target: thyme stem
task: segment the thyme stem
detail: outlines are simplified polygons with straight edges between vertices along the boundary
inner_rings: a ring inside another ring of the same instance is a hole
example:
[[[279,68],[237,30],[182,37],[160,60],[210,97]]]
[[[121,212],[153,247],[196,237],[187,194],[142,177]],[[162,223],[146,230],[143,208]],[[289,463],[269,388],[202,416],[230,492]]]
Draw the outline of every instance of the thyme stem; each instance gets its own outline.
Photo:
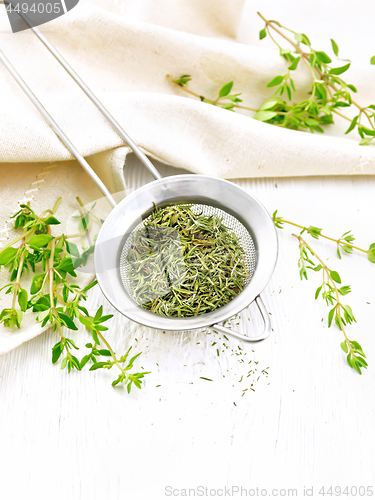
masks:
[[[300,244],[309,249],[312,254],[320,263],[329,281],[333,287],[335,291],[336,299],[336,309],[338,309],[338,315],[337,313],[338,320],[340,324],[341,330],[347,340],[349,340],[347,336],[341,319],[341,315],[339,313],[342,306],[340,302],[338,289],[336,283],[332,278],[329,269],[321,258],[317,254],[309,244],[299,235],[292,233],[293,237],[297,238]]]
[[[267,20],[260,12],[256,12],[262,19],[266,24],[267,27],[270,27],[293,46],[297,52],[299,52],[301,56],[310,69],[312,73],[314,80],[316,80],[316,75],[314,74],[314,70],[316,71],[321,79],[323,78],[327,85],[332,88],[336,92],[338,92],[338,89],[336,85],[326,78],[324,76],[323,72],[317,67],[312,68],[309,62],[309,58],[308,54],[301,49],[298,45],[275,26],[273,20]],[[357,103],[356,101],[352,100],[352,104],[362,113],[365,115],[372,129],[375,130],[375,127],[370,118],[367,110]],[[341,113],[340,116],[345,117]],[[346,119],[351,121],[348,117]],[[291,29],[287,31],[292,31]],[[275,43],[279,46],[279,44]]]
[[[200,99],[201,99],[201,95],[198,94],[185,87],[178,84],[175,81],[168,73],[166,76],[173,84],[177,86],[184,91],[189,94]],[[233,107],[249,110],[250,111],[257,112],[257,109],[252,108],[240,105],[233,103]],[[219,99],[214,100],[204,97],[204,101],[214,105],[217,105]]]
[[[125,372],[124,371],[112,348],[108,342],[100,332],[99,330],[97,333],[100,338],[106,346],[110,352],[113,359],[115,363],[121,371],[121,372]]]
[[[282,219],[282,223],[285,223],[304,230],[308,230],[308,228],[284,219]],[[334,242],[338,244],[342,243],[342,239],[335,239],[327,236],[320,233],[319,236],[326,239]],[[362,252],[367,254],[369,252],[345,241],[345,245]]]

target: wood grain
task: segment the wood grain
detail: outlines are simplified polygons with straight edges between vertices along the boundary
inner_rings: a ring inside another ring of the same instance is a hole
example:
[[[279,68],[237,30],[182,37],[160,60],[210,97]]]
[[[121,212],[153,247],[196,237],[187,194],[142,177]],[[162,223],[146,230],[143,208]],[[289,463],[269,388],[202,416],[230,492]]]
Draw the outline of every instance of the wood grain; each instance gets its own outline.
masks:
[[[56,340],[54,334],[48,332],[2,357],[0,368],[0,390],[1,482],[2,498],[138,499],[165,498],[165,487],[179,488],[241,486],[245,488],[297,488],[302,498],[304,487],[314,487],[314,497],[322,486],[370,486],[374,479],[374,338],[375,268],[361,254],[337,260],[334,247],[323,241],[313,242],[317,251],[340,273],[344,284],[352,284],[353,292],[348,298],[358,322],[349,328],[350,337],[360,342],[367,354],[370,368],[361,377],[348,367],[340,347],[341,333],[335,328],[327,329],[327,311],[323,301],[314,301],[314,292],[320,281],[314,274],[308,282],[300,283],[297,267],[298,249],[290,229],[280,230],[280,255],[275,273],[263,296],[271,315],[273,330],[271,337],[262,343],[245,345],[235,340],[227,341],[214,334],[143,331],[117,314],[112,321],[110,337],[118,352],[132,343],[143,351],[139,365],[151,371],[142,390],[127,395],[124,390],[111,388],[112,373],[86,372],[69,374],[50,363],[51,347]],[[328,178],[241,180],[239,184],[257,197],[271,213],[277,208],[281,216],[309,225],[323,227],[326,234],[338,236],[350,229],[354,231],[359,245],[367,246],[374,241],[375,178]],[[252,306],[242,316],[238,330],[249,331],[257,326],[256,312]],[[99,290],[94,290],[89,299],[89,309],[103,303],[106,312],[114,312]],[[128,180],[128,187],[139,185],[147,179],[143,171],[135,169]],[[268,379],[264,373],[256,383],[258,374],[267,367]],[[259,371],[246,377],[253,366]],[[237,355],[238,346],[242,347],[243,355]],[[87,334],[82,331],[82,346]]]

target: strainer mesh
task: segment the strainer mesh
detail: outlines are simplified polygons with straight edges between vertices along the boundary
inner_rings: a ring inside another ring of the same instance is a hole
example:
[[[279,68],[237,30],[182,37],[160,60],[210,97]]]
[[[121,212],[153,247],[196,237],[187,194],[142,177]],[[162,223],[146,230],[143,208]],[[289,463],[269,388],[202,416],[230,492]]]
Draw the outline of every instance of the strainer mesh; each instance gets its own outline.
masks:
[[[193,205],[188,205],[195,215],[204,215],[209,216],[213,215],[222,219],[224,225],[236,235],[239,243],[244,251],[244,260],[248,276],[245,280],[245,286],[249,283],[256,267],[256,249],[252,238],[249,232],[243,224],[235,217],[223,210],[211,205],[197,204]],[[134,228],[129,236],[126,240],[121,253],[120,260],[120,273],[122,282],[125,289],[129,296],[137,303],[136,298],[132,290],[131,282],[129,278],[130,274],[130,265],[127,260],[128,253],[133,243],[133,235],[142,228],[144,227],[144,222],[150,219],[150,216],[142,221]],[[180,204],[178,206],[184,206]]]

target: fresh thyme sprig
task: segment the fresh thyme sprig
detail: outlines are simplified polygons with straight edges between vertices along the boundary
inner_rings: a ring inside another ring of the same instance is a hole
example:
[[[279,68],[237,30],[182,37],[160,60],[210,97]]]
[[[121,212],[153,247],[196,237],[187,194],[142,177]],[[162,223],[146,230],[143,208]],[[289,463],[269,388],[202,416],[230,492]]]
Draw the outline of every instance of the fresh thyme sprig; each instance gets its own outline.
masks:
[[[287,220],[277,215],[277,209],[273,214],[272,218],[274,223],[277,228],[282,229],[284,224],[288,224],[298,228],[302,229],[301,234],[306,232],[316,239],[321,237],[336,243],[337,249],[337,255],[341,260],[341,251],[347,254],[352,254],[354,249],[366,254],[368,259],[371,263],[375,263],[375,243],[370,244],[369,249],[367,250],[357,247],[351,243],[356,239],[350,230],[346,232],[338,239],[333,238],[322,234],[322,229],[314,226],[306,227]]]
[[[366,145],[375,139],[375,105],[362,106],[354,100],[353,95],[358,92],[355,86],[343,80],[342,75],[350,68],[350,61],[339,59],[339,49],[337,43],[331,38],[332,51],[337,58],[345,63],[339,67],[331,65],[332,59],[324,52],[313,48],[307,35],[293,31],[274,20],[268,20],[258,12],[265,24],[259,35],[262,40],[268,35],[278,48],[287,65],[285,74],[275,76],[266,86],[275,89],[274,95],[268,99],[257,110],[241,105],[240,93],[230,94],[233,85],[233,81],[226,83],[221,89],[216,99],[207,98],[187,88],[192,75],[183,75],[179,78],[175,79],[168,75],[169,80],[179,86],[185,91],[204,102],[234,111],[235,107],[255,111],[253,118],[274,125],[295,130],[309,130],[313,132],[324,132],[324,126],[334,123],[333,117],[335,114],[350,122],[346,135],[356,129],[361,138],[360,145]],[[293,74],[298,68],[301,61],[308,67],[312,83],[308,97],[297,103],[292,102],[293,95],[296,90]],[[352,118],[345,115],[341,110],[355,106],[359,112]],[[283,48],[273,35],[278,36],[288,43],[288,47]]]
[[[331,67],[332,59],[324,52],[313,49],[309,39],[304,33],[298,33],[283,26],[278,21],[268,20],[258,12],[259,16],[265,21],[265,27],[260,33],[261,40],[268,34],[280,49],[280,55],[289,63],[288,72],[284,75],[278,75],[267,86],[278,86],[275,93],[282,95],[285,89],[290,100],[295,89],[293,79],[290,83],[290,71],[296,70],[301,59],[310,70],[313,83],[311,89],[309,99],[302,101],[286,112],[291,111],[290,115],[285,115],[279,119],[277,114],[263,121],[279,124],[288,128],[307,128],[313,131],[323,132],[321,126],[333,122],[332,113],[336,113],[351,122],[346,132],[347,134],[356,127],[358,132],[362,139],[360,144],[364,145],[372,141],[375,135],[374,113],[375,105],[364,107],[357,103],[353,98],[353,93],[357,93],[357,89],[351,84],[346,83],[340,76],[350,68],[350,61],[339,67]],[[342,114],[338,109],[353,106],[359,110],[359,114],[352,119]],[[271,35],[271,30],[281,36],[294,50],[289,48],[283,49]],[[339,51],[337,43],[331,38],[332,50],[337,58]],[[312,117],[298,117],[299,112],[310,112]],[[266,109],[276,112],[278,103]],[[293,34],[294,40],[286,35],[286,31]],[[363,116],[366,121],[367,126],[360,123]],[[288,104],[283,100],[283,105]]]
[[[303,226],[287,220],[277,215],[277,209],[273,214],[272,218],[276,227],[280,229],[284,228],[285,223],[302,230],[299,235],[293,234],[294,237],[298,239],[300,254],[298,262],[299,271],[301,280],[308,279],[308,269],[317,272],[322,271],[323,277],[323,284],[316,290],[315,299],[321,295],[329,307],[333,305],[328,314],[328,326],[330,327],[333,320],[344,335],[345,339],[341,344],[341,348],[347,355],[347,361],[349,365],[359,373],[361,373],[361,368],[367,368],[367,363],[362,348],[358,342],[349,340],[344,327],[356,322],[351,307],[341,303],[340,296],[344,296],[351,292],[350,286],[342,286],[338,287],[337,284],[341,284],[341,278],[337,272],[329,268],[306,241],[301,236],[304,232],[316,239],[323,238],[336,243],[338,257],[341,258],[341,250],[347,254],[352,254],[354,250],[366,253],[369,261],[375,264],[375,243],[370,245],[367,251],[353,245],[352,243],[355,239],[351,231],[347,231],[338,239],[333,238],[322,234],[322,229],[314,226]],[[312,258],[316,258],[319,263],[314,263]]]
[[[0,313],[0,323],[9,328],[20,328],[25,312],[30,309],[37,314],[36,319],[43,328],[49,323],[54,331],[59,333],[59,341],[52,347],[52,362],[56,363],[62,356],[61,369],[67,368],[69,374],[72,369],[80,371],[90,360],[94,363],[89,370],[102,368],[111,369],[114,365],[120,369],[120,376],[113,381],[112,385],[125,384],[129,393],[132,385],[141,388],[142,379],[148,372],[130,373],[134,361],[141,353],[134,356],[125,364],[131,348],[119,359],[103,335],[108,328],[102,325],[114,315],[102,315],[103,309],[101,305],[92,318],[81,302],[87,300],[87,292],[96,285],[96,281],[83,288],[73,282],[77,275],[75,271],[78,267],[85,265],[94,248],[93,242],[80,253],[77,245],[67,239],[80,236],[83,242],[87,239],[93,218],[101,222],[92,212],[94,206],[88,211],[78,198],[81,212],[77,234],[53,236],[51,232],[51,225],[61,224],[54,216],[61,201],[60,197],[52,210],[45,210],[39,217],[28,205],[21,204],[18,212],[12,216],[15,229],[22,229],[22,234],[5,246],[0,252],[0,266],[8,267],[10,274],[10,280],[1,290],[5,289],[5,294],[13,294],[12,304],[10,308],[4,308]],[[92,335],[94,343],[85,344],[91,351],[80,360],[72,352],[78,350],[74,340],[65,336],[65,330],[77,331],[76,320],[83,324]],[[21,287],[22,274],[31,272],[35,273],[29,291]],[[99,356],[110,356],[113,360],[97,361]],[[102,341],[108,349],[98,348]]]
[[[183,75],[177,79],[173,79],[169,74],[167,77],[171,82],[176,84],[182,88],[186,92],[193,96],[199,98],[203,102],[220,107],[224,109],[232,111],[236,108],[244,109],[256,112],[257,110],[253,108],[247,107],[237,103],[244,102],[239,97],[242,93],[230,94],[233,86],[233,81],[226,83],[219,91],[218,96],[214,99],[210,99],[196,93],[187,88],[188,83],[191,79],[191,75]]]
[[[337,272],[329,268],[306,241],[300,235],[292,234],[299,242],[300,257],[298,263],[300,270],[300,278],[308,280],[307,269],[317,272],[322,271],[323,284],[316,290],[315,299],[321,294],[328,307],[333,306],[328,313],[328,326],[330,327],[334,321],[343,334],[345,339],[340,345],[342,350],[347,354],[347,363],[361,375],[361,368],[367,368],[366,357],[359,343],[349,339],[345,330],[346,326],[351,324],[356,321],[351,308],[349,305],[344,305],[341,301],[340,296],[344,296],[351,292],[350,286],[344,286],[338,287],[337,284],[341,284],[341,278]],[[311,258],[316,258],[319,263],[313,262]]]

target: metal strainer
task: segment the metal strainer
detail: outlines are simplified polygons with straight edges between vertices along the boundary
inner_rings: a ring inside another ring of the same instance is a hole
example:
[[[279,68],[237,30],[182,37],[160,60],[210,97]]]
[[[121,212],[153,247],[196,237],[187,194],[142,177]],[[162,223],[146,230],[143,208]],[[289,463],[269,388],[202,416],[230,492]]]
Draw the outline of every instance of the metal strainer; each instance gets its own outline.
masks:
[[[278,250],[278,245],[275,227],[269,214],[256,198],[231,182],[213,177],[193,174],[179,175],[162,178],[154,166],[136,145],[59,53],[38,29],[32,26],[25,16],[22,15],[33,31],[108,120],[123,139],[132,149],[141,162],[152,174],[156,180],[138,189],[117,204],[112,196],[102,182],[38,100],[2,52],[0,50],[0,59],[61,140],[91,177],[114,208],[105,221],[98,235],[94,256],[95,271],[100,288],[111,304],[121,313],[137,323],[156,329],[175,331],[209,328],[229,334],[245,341],[258,341],[267,337],[271,329],[269,315],[259,295],[271,279],[276,263]],[[179,318],[162,316],[151,312],[137,303],[128,282],[126,266],[126,257],[134,232],[139,229],[154,210],[154,203],[159,207],[174,205],[193,205],[193,209],[206,214],[214,214],[220,216],[227,227],[235,233],[245,253],[245,262],[249,277],[243,290],[227,304],[211,312],[192,317]],[[247,337],[219,324],[240,312],[255,300],[265,324],[262,333],[254,337]]]

